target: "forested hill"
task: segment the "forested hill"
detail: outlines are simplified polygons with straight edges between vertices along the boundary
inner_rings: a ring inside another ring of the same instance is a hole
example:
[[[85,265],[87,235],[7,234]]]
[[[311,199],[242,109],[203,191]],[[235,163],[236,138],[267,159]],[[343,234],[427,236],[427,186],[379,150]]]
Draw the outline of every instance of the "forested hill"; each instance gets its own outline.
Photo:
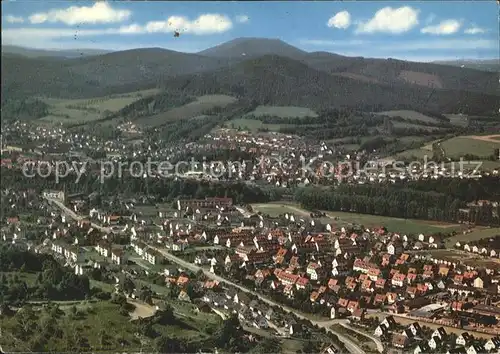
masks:
[[[209,94],[220,93],[252,98],[261,104],[302,106],[317,109],[332,107],[354,107],[371,111],[395,109],[413,109],[419,111],[425,110],[448,113],[459,111],[472,114],[491,114],[497,111],[498,96],[465,91],[434,89],[424,87],[381,84],[360,81],[353,78],[325,74],[325,72],[314,69],[299,61],[274,55],[267,55],[214,71],[182,76],[170,79],[163,83],[167,89],[183,90],[191,94]]]
[[[184,53],[158,48],[136,49],[70,59],[45,57],[33,58],[10,54],[2,54],[2,98],[17,99],[39,96],[66,98],[89,98],[164,86],[184,91],[188,94],[211,93],[228,93],[249,99],[253,99],[262,104],[297,105],[317,109],[343,106],[374,110],[378,107],[386,110],[402,108],[450,113],[490,114],[498,110],[498,79],[495,73],[431,63],[418,63],[398,60],[349,57],[323,52],[308,53],[279,40],[253,38],[234,40],[198,53]]]

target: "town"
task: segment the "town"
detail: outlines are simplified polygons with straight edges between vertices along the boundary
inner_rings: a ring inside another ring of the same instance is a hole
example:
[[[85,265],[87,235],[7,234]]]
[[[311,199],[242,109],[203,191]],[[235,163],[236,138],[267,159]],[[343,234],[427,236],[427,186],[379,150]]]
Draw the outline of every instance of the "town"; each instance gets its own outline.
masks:
[[[22,0],[2,2],[2,90],[0,136],[0,353],[24,353],[371,354],[435,353],[458,354],[500,354],[500,130],[498,78],[498,5],[493,2],[462,2],[447,6],[436,1],[410,2],[287,2],[243,1],[210,3],[93,1],[85,3],[37,2],[24,7]]]
[[[22,217],[8,217],[2,231],[3,243],[24,251],[51,255],[77,275],[85,275],[109,285],[135,301],[141,301],[155,311],[153,305],[169,289],[181,301],[196,304],[200,310],[207,308],[225,318],[235,313],[244,326],[288,338],[300,337],[302,332],[321,329],[336,336],[339,340],[317,350],[328,352],[347,350],[354,353],[383,352],[391,348],[417,353],[438,350],[451,353],[472,353],[495,352],[500,349],[499,330],[500,275],[497,270],[500,259],[500,235],[487,242],[457,242],[446,249],[447,236],[422,234],[406,235],[380,227],[365,228],[361,225],[342,223],[324,213],[310,213],[292,205],[269,204],[280,212],[272,216],[249,205],[234,205],[232,198],[179,199],[172,204],[150,205],[136,201],[124,201],[127,212],[117,212],[110,208],[96,208],[83,196],[66,196],[64,191],[51,190],[38,195],[29,190],[17,191],[6,189],[3,194],[16,204],[28,205],[33,211],[28,220]],[[140,284],[149,284],[150,294],[145,298]],[[134,285],[123,288],[124,281]]]

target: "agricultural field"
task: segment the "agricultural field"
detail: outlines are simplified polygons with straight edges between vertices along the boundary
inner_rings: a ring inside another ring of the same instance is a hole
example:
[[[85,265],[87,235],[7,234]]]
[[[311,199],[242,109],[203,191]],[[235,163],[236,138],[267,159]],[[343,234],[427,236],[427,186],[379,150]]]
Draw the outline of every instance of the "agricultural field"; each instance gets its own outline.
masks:
[[[448,247],[452,247],[457,242],[463,242],[474,241],[486,238],[494,237],[495,236],[500,235],[500,228],[476,227],[473,232],[464,234],[461,233],[455,236],[451,237],[446,240]]]
[[[403,233],[404,234],[416,234],[425,233],[423,234],[445,233],[460,229],[460,226],[456,224],[444,223],[433,221],[410,219],[404,219],[373,215],[342,212],[326,212],[328,216],[332,217],[335,220],[334,223],[340,226],[347,224],[360,224],[366,227],[379,227],[384,226],[390,231]]]
[[[468,117],[467,115],[459,114],[444,114],[445,117],[449,119],[451,124],[453,125],[460,126],[464,127],[468,125]]]
[[[495,258],[485,257],[473,253],[452,249],[437,249],[435,250],[427,250],[423,251],[413,252],[411,253],[422,255],[431,255],[433,258],[440,259],[451,262],[457,262],[459,261],[464,264],[469,266],[481,268],[481,267],[497,269],[500,265],[500,260]]]
[[[342,212],[325,211],[327,217],[319,220],[323,223],[328,223],[333,227],[341,227],[348,224],[355,224],[362,225],[366,227],[386,227],[389,231],[398,232],[406,234],[418,234],[422,233],[426,234],[445,233],[451,232],[455,230],[460,230],[460,225],[440,222],[411,219],[404,219],[381,216],[373,215]],[[297,215],[301,217],[310,217],[310,212],[297,205],[284,203],[269,203],[265,204],[252,204],[253,209],[272,216],[277,216],[286,213]]]
[[[270,131],[274,131],[278,132],[282,128],[291,126],[287,124],[266,124],[256,119],[240,118],[231,120],[225,124],[225,127],[234,129],[238,129],[246,131],[256,132],[260,129],[266,129]]]
[[[419,148],[406,150],[395,155],[392,157],[396,159],[405,158],[409,158],[413,156],[419,159],[423,159],[426,155],[429,161],[433,157],[432,143],[436,142],[440,142],[440,146],[444,153],[445,157],[458,159],[466,154],[470,154],[482,157],[487,157],[491,156],[496,148],[500,148],[500,135],[491,135],[489,136],[460,136],[445,140],[438,140],[431,142]],[[481,170],[491,171],[500,167],[500,161],[482,160]],[[463,166],[467,168],[473,168],[477,167],[473,163],[469,163],[470,167]]]
[[[486,139],[480,136],[459,136],[441,142],[441,146],[444,150],[446,156],[451,157],[459,158],[465,154],[470,154],[480,156],[489,156],[493,154],[495,148],[500,148],[500,141],[497,142],[493,139]]]
[[[393,121],[392,123],[395,128],[417,129],[423,129],[429,131],[436,132],[442,129],[438,127],[433,127],[421,125],[405,122],[397,121]]]
[[[247,114],[249,115],[258,116],[268,115],[271,116],[275,116],[283,118],[292,118],[313,117],[317,117],[317,113],[308,108],[291,106],[259,106],[253,111]]]
[[[90,99],[66,99],[40,98],[49,105],[49,115],[40,119],[41,122],[56,124],[61,123],[65,125],[81,124],[101,119],[107,114],[116,112],[128,105],[142,98],[154,95],[160,91],[156,89],[152,89],[102,97],[98,97]]]
[[[236,101],[236,98],[224,95],[207,95],[196,98],[196,101],[186,104],[180,107],[173,108],[165,112],[151,116],[142,118],[137,120],[136,123],[152,127],[160,126],[172,121],[183,119],[197,118],[203,115],[208,110],[218,107],[224,107]],[[205,119],[209,119],[209,116],[205,116]]]
[[[438,123],[439,121],[438,119],[431,117],[415,111],[407,110],[395,110],[391,111],[378,112],[375,114],[384,115],[390,117],[396,117],[398,116],[404,119],[408,119],[417,120],[424,122],[433,123]]]

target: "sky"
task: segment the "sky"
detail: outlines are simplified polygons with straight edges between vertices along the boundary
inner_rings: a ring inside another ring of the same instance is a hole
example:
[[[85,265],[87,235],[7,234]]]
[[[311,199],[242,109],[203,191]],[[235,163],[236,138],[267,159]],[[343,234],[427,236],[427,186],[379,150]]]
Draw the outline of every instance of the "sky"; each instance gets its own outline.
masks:
[[[44,49],[91,49],[122,50],[134,48],[158,47],[185,52],[197,52],[232,39],[242,37],[254,37],[277,38],[306,51],[325,51],[350,56],[393,58],[420,61],[466,59],[491,59],[499,57],[499,42],[498,6],[495,1],[401,1],[382,2],[320,1],[311,2],[291,1],[281,2],[277,1],[245,2],[241,1],[159,2],[120,1],[115,2],[45,1],[18,0],[14,1],[2,1],[2,43]],[[180,37],[174,37],[174,31],[179,31]]]

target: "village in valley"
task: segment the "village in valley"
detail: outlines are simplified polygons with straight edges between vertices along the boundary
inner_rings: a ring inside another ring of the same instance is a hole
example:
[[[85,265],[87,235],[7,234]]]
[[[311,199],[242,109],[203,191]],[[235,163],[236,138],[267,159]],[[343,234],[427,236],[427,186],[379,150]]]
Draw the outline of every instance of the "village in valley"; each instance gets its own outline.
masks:
[[[26,7],[21,1],[2,1],[2,91],[0,129],[0,354],[9,353],[385,354],[500,354],[500,131],[497,5],[492,1],[454,3],[451,8],[442,1],[391,3],[338,1],[284,2],[247,1],[182,3],[98,1],[86,4],[41,1]]]
[[[97,279],[128,298],[151,308],[151,314],[157,310],[157,300],[174,291],[178,301],[194,304],[198,310],[214,312],[225,319],[235,313],[243,326],[282,338],[300,338],[305,330],[334,334],[338,341],[317,349],[330,353],[346,349],[352,352],[384,352],[388,349],[421,352],[473,353],[496,352],[500,347],[499,330],[500,276],[497,269],[500,259],[500,237],[495,237],[493,242],[457,242],[447,249],[447,236],[426,234],[408,235],[382,227],[367,227],[342,221],[323,212],[308,212],[293,204],[235,204],[229,197],[207,197],[203,199],[178,199],[171,203],[152,205],[139,200],[122,200],[122,213],[115,212],[111,206],[96,209],[84,195],[66,195],[64,191],[47,191],[37,196],[32,190],[17,191],[6,189],[3,195],[38,210],[36,218],[28,223],[18,217],[8,217],[2,231],[2,242],[20,249],[40,254],[50,254],[74,273]],[[29,235],[36,228],[43,237]],[[135,284],[124,289],[123,281]],[[144,287],[151,293],[144,297]]]

